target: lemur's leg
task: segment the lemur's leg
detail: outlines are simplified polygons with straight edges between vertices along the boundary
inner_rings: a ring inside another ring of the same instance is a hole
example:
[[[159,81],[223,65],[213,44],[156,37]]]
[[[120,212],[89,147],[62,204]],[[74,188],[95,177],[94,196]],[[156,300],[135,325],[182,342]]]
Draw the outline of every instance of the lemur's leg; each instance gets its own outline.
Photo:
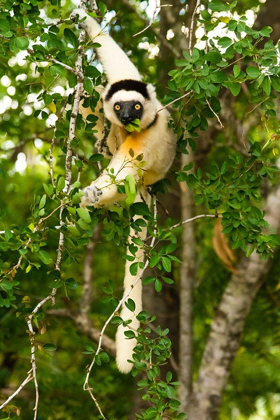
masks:
[[[79,16],[79,19],[85,18],[86,19],[79,24],[85,28],[90,37],[96,42],[100,44],[101,46],[97,48],[97,53],[108,79],[109,83],[113,83],[120,80],[128,79],[141,80],[139,72],[124,52],[112,38],[104,32],[102,30],[99,24],[82,9],[75,9],[71,15],[72,17]]]

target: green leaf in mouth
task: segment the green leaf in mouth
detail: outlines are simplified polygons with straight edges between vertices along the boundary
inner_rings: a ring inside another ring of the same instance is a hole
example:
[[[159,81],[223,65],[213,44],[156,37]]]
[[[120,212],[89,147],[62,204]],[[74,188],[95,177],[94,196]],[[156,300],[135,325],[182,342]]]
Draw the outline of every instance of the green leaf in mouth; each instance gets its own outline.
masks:
[[[124,126],[127,131],[131,132],[135,131],[140,132],[141,128],[140,130],[140,120],[138,119],[133,120],[131,123],[130,123]]]

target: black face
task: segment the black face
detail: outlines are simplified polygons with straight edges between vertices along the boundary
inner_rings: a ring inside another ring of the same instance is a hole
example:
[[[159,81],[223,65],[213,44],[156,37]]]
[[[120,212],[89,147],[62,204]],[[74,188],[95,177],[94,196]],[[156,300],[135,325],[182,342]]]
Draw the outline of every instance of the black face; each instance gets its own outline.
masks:
[[[114,110],[118,118],[122,123],[123,125],[127,125],[136,119],[142,120],[141,119],[143,112],[143,107],[141,103],[137,101],[119,101],[121,102],[116,102],[114,105]]]

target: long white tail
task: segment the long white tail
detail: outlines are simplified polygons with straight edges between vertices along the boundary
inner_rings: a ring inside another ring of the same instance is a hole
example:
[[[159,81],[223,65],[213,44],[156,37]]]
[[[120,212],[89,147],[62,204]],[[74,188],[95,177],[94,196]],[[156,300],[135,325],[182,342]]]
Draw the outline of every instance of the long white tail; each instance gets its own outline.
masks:
[[[132,330],[136,332],[140,324],[136,317],[142,309],[142,283],[140,279],[132,290],[128,298],[132,299],[135,303],[135,313],[131,312],[124,304],[120,316],[125,321],[131,318],[132,322],[125,329],[121,324],[118,328],[116,335],[116,362],[119,370],[123,373],[129,373],[133,366],[133,364],[128,362],[128,359],[132,360],[133,349],[137,343],[137,339],[127,339],[124,333],[125,331]],[[132,263],[126,260],[124,284],[124,295],[125,295],[138,276],[141,271],[138,266],[137,276],[132,276],[129,269]],[[139,246],[136,255],[135,262],[142,262],[144,259],[143,251]],[[142,242],[146,238],[147,232],[147,228],[142,227],[142,232],[137,233],[137,236],[141,238]],[[131,227],[130,236],[136,236],[135,232]],[[137,196],[136,201],[142,201],[140,197]]]

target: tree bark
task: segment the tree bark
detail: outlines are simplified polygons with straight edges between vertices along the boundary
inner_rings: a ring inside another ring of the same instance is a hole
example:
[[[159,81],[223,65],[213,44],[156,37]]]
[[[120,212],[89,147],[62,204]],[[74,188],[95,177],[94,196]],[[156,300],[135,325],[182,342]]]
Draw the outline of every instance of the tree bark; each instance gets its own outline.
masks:
[[[239,275],[233,274],[225,290],[213,320],[210,333],[204,353],[199,371],[198,378],[194,386],[187,412],[188,416],[188,420],[213,420],[217,419],[222,400],[222,395],[228,380],[232,363],[240,344],[241,337],[246,319],[251,307],[254,298],[257,292],[264,281],[271,264],[271,260],[262,260],[259,254],[254,253],[248,258],[244,257],[241,261],[238,267]],[[269,195],[266,208],[266,219],[270,225],[270,230],[279,229],[280,223],[280,186],[275,192]]]
[[[182,237],[182,250],[181,257],[182,263],[180,269],[180,304],[179,321],[180,325],[179,334],[179,364],[178,379],[180,383],[179,388],[179,399],[181,403],[181,409],[184,413],[187,409],[192,388],[193,336],[192,320],[193,316],[193,287],[195,280],[195,227],[194,223],[183,224]],[[186,220],[191,218],[195,215],[193,194],[191,190],[187,188],[186,183],[181,183],[181,220]],[[193,154],[191,151],[189,155],[182,155],[181,160],[181,167],[186,166],[189,162],[193,161]]]

